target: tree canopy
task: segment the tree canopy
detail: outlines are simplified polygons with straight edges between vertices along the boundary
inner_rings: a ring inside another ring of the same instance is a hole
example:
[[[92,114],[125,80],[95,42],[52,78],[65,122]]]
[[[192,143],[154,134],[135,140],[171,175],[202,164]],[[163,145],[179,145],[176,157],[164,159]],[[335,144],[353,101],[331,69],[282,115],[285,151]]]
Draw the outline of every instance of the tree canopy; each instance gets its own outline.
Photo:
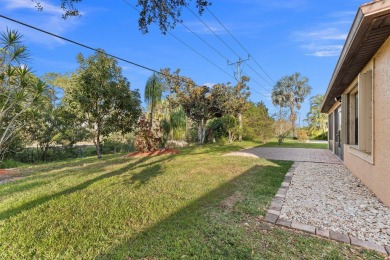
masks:
[[[320,130],[324,133],[326,132],[327,128],[328,117],[327,114],[321,113],[321,108],[324,98],[324,96],[320,94],[317,95],[310,98],[310,110],[307,114],[307,120],[309,127],[309,131],[313,133],[314,132]]]
[[[164,34],[170,29],[174,28],[178,22],[181,22],[181,13],[183,8],[189,6],[192,0],[138,0],[136,5],[141,8],[138,21],[140,30],[144,33],[148,33],[148,28],[151,23],[156,23],[159,27],[160,31]],[[80,12],[76,5],[84,0],[60,0],[60,5],[63,11],[62,18],[66,19],[70,17],[80,16]],[[202,14],[207,6],[212,3],[208,0],[194,0],[198,13]],[[45,8],[45,4],[39,0],[30,0],[35,3],[38,10],[43,11]]]
[[[33,75],[30,69],[25,62],[29,56],[26,48],[21,42],[22,37],[16,30],[7,30],[7,32],[1,34],[0,39],[0,158],[3,157],[14,137],[15,138],[20,130],[24,128],[26,121],[21,118],[29,111],[33,110],[38,103],[45,99],[48,89],[46,84]]]
[[[274,105],[278,105],[281,109],[284,107],[288,107],[290,110],[290,121],[292,125],[293,135],[296,138],[296,115],[295,108],[299,110],[307,95],[309,95],[311,91],[311,87],[308,85],[308,81],[309,81],[307,77],[301,77],[300,73],[296,72],[290,76],[284,76],[277,82],[273,88],[272,95],[272,100]],[[279,116],[281,118],[281,111]]]
[[[80,54],[77,57],[79,65],[78,72],[74,74],[72,82],[65,92],[64,101],[79,117],[83,119],[92,138],[96,147],[98,157],[101,157],[101,138],[111,133],[120,131],[124,133],[132,131],[136,122],[141,114],[140,99],[140,95],[138,90],[130,90],[130,84],[125,77],[123,77],[122,72],[115,59],[107,57],[103,51],[101,50],[87,58]]]

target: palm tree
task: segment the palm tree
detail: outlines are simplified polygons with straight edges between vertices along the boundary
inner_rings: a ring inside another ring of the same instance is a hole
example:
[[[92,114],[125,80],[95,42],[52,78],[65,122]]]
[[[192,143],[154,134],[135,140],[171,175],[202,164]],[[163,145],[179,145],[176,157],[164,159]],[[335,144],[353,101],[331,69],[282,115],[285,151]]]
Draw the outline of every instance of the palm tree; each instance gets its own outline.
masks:
[[[144,98],[145,102],[149,105],[151,111],[150,114],[150,121],[151,127],[153,124],[153,113],[159,103],[161,103],[163,89],[163,85],[161,79],[155,74],[157,73],[153,73],[153,75],[149,77],[146,83],[145,88]]]
[[[324,96],[320,94],[317,95],[310,98],[310,110],[307,114],[307,121],[309,125],[309,129],[311,133],[312,132],[316,130],[322,130],[322,133],[325,133],[327,130],[327,123],[328,119],[326,114],[320,112],[321,108],[324,98]]]
[[[301,105],[304,101],[305,97],[311,92],[311,88],[308,84],[308,77],[301,77],[300,73],[296,72],[293,75],[284,77],[277,82],[273,89],[272,94],[273,103],[278,105],[282,108],[283,107],[289,107],[290,111],[290,122],[292,123],[293,137],[296,137],[296,115],[295,108],[300,109]]]

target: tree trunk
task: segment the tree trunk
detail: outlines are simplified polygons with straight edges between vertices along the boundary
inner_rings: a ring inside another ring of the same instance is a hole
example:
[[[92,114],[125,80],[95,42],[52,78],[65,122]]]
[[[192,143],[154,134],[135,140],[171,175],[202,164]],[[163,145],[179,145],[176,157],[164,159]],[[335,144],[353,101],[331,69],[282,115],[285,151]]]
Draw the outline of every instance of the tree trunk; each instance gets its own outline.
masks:
[[[198,138],[199,144],[204,144],[205,138],[206,126],[205,121],[203,118],[202,120],[198,122]]]
[[[292,124],[293,139],[294,138],[298,137],[297,136],[296,129],[295,121],[296,123],[296,115],[294,110],[294,106],[292,103],[290,106],[290,120]]]
[[[95,139],[94,137],[94,143],[95,145],[98,158],[99,159],[103,158],[102,157],[101,147],[100,140],[99,130],[98,133],[96,137]]]
[[[241,142],[242,140],[242,132],[243,128],[242,119],[242,115],[240,112],[238,115],[239,128],[239,132],[238,141]]]

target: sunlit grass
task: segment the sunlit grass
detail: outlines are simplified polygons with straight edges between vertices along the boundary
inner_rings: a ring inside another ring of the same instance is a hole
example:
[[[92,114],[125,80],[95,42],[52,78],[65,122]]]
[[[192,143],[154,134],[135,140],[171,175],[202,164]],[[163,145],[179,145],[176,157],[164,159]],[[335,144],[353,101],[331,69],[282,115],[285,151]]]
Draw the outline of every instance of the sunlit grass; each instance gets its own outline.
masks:
[[[20,168],[27,176],[20,180],[0,186],[0,259],[89,259],[94,258],[113,259],[164,258],[168,259],[183,258],[214,259],[287,258],[336,258],[351,257],[363,254],[366,258],[371,256],[364,251],[351,251],[349,246],[284,230],[261,221],[272,199],[292,163],[260,159],[220,156],[229,151],[252,147],[259,144],[248,142],[223,145],[216,144],[182,149],[181,154],[146,158],[124,158],[120,155],[111,155],[99,160],[94,157]],[[240,199],[230,208],[223,207],[221,202],[240,193]]]
[[[322,149],[326,149],[328,148],[328,144],[326,143],[313,143],[309,141],[310,142],[299,142],[298,140],[294,140],[291,138],[287,138],[279,145],[277,140],[278,139],[274,138],[262,145],[260,146],[265,147],[272,147],[291,148],[303,148]]]

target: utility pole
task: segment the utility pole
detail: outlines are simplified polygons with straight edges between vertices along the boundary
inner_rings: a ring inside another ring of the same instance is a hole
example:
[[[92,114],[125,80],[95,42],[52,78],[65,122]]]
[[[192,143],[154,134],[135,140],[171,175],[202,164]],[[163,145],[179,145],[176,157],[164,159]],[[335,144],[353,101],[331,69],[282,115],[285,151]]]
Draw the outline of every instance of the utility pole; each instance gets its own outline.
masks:
[[[237,81],[240,82],[241,80],[242,72],[241,65],[246,61],[250,60],[250,56],[248,54],[248,58],[244,60],[240,58],[239,59],[237,62],[229,62],[228,60],[228,65],[232,66],[232,65],[236,66],[236,72],[234,72],[234,75]]]
[[[234,74],[235,77],[238,83],[241,81],[242,76],[242,72],[241,65],[246,61],[250,60],[250,55],[248,55],[248,58],[244,60],[239,57],[239,60],[236,62],[232,62],[231,64],[228,60],[228,65],[232,66],[236,66],[236,71]],[[242,122],[242,114],[240,113],[238,114],[239,128],[239,137],[238,139],[240,143],[242,140],[242,127],[243,129]]]

